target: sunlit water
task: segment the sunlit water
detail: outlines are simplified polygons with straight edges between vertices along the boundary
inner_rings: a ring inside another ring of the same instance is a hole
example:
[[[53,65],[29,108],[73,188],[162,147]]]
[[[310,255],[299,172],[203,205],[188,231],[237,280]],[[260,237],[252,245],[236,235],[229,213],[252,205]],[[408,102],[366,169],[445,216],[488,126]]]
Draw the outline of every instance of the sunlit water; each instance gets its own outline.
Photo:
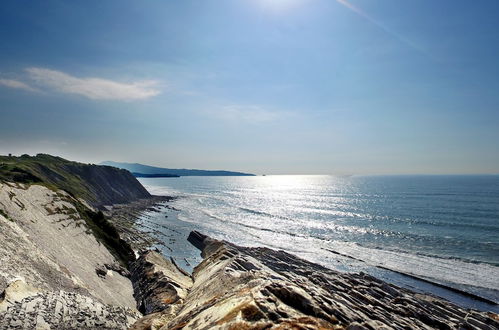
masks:
[[[260,176],[256,177],[209,177],[149,178],[140,180],[152,194],[181,196],[172,204],[179,209],[178,220],[186,223],[188,228],[199,230],[215,237],[250,246],[256,245],[282,249],[331,268],[347,271],[364,271],[408,287],[414,284],[376,266],[415,276],[477,294],[497,302],[499,298],[499,176],[390,176],[368,177],[298,176]]]

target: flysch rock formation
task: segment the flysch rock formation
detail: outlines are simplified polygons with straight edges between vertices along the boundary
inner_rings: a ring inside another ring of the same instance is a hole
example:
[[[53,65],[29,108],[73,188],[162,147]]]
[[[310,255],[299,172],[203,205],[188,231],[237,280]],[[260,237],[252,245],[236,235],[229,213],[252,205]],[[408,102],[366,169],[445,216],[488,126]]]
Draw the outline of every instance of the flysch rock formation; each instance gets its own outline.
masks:
[[[91,232],[75,207],[75,200],[63,190],[55,191],[41,185],[25,185],[17,183],[0,183],[0,329],[61,329],[65,328],[92,329],[125,329],[142,315],[136,310],[131,281],[126,277],[127,273],[105,246],[99,242]]]
[[[340,273],[306,261],[285,252],[262,248],[245,248],[227,242],[214,240],[197,232],[192,232],[188,240],[202,251],[203,262],[196,267],[191,280],[170,261],[153,251],[143,253],[132,267],[132,278],[141,279],[134,288],[136,297],[145,313],[151,313],[136,322],[130,329],[341,329],[499,329],[499,316],[495,314],[463,309],[451,303],[433,296],[418,294],[389,284],[363,273],[357,274]]]
[[[9,313],[6,313],[0,323],[0,328],[4,329],[126,329],[128,325],[134,322],[137,318],[137,313],[130,309],[126,309],[111,305],[105,305],[89,297],[72,292],[58,291],[50,291],[31,295],[19,301],[15,301],[9,308]]]

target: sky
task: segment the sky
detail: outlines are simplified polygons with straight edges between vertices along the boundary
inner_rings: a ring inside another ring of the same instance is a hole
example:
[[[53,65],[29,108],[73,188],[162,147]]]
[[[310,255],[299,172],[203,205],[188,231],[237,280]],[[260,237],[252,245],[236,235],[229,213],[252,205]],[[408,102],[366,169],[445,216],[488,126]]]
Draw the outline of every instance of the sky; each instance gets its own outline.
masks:
[[[499,173],[499,0],[429,0],[275,0],[51,1],[3,0],[0,5],[0,154],[48,153],[83,162],[96,163],[106,160],[134,162],[164,167],[237,170],[259,174],[439,174]]]

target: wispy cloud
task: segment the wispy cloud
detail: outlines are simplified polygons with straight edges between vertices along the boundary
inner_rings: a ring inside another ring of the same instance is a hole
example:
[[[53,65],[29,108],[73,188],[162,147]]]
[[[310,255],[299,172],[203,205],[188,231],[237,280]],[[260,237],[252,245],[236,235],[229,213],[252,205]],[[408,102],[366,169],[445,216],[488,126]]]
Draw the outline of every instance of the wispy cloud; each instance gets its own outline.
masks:
[[[95,100],[117,100],[126,101],[146,99],[157,95],[161,92],[157,87],[159,82],[150,80],[126,83],[95,77],[79,78],[60,71],[36,67],[26,68],[29,78],[42,88],[49,88],[64,93],[80,95]]]
[[[0,85],[4,86],[9,88],[20,89],[33,92],[37,92],[40,91],[36,89],[23,82],[17,80],[9,79],[0,79]]]

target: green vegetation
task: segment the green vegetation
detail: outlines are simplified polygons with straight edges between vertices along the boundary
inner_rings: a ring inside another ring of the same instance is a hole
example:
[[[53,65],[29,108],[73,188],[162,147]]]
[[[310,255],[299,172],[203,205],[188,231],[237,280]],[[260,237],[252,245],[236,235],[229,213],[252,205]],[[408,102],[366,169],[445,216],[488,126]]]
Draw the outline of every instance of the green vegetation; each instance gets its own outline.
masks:
[[[89,165],[79,163],[66,160],[62,158],[44,154],[39,154],[35,156],[23,155],[19,157],[0,156],[0,182],[13,182],[27,184],[41,184],[53,190],[61,189],[66,191],[75,197],[80,197],[92,201],[95,199],[91,192],[90,188],[79,176],[74,174],[73,168],[81,167]]]
[[[76,203],[76,206],[81,216],[86,222],[87,225],[97,239],[99,241],[105,245],[108,249],[124,266],[128,266],[131,261],[135,260],[135,255],[130,245],[121,239],[115,227],[109,222],[101,211],[95,212],[89,210],[80,203]]]
[[[13,221],[13,220],[4,210],[0,209],[0,215],[1,215],[7,219],[11,221]]]
[[[62,158],[44,154],[39,154],[35,156],[23,155],[19,157],[7,156],[0,156],[0,182],[13,182],[17,184],[38,184],[43,185],[55,191],[60,189],[65,191],[75,198],[81,198],[96,207],[118,203],[126,203],[139,198],[146,198],[151,196],[131,173],[125,170],[107,166],[100,166],[80,163],[66,160]]]

